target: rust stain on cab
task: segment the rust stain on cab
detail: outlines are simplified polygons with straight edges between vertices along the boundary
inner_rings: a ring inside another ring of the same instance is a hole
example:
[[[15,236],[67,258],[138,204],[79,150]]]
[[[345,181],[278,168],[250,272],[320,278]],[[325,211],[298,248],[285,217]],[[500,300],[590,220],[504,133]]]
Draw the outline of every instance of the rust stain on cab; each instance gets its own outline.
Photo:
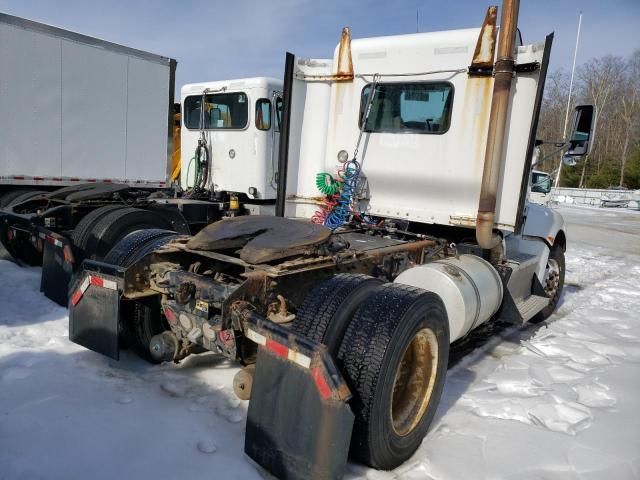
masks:
[[[487,11],[485,19],[479,35],[475,49],[471,67],[474,68],[491,68],[495,57],[496,35],[497,11],[497,6],[490,6]]]
[[[354,75],[351,48],[351,39],[349,27],[344,27],[342,31],[339,47],[337,71],[335,75],[336,79],[344,80],[353,79]]]

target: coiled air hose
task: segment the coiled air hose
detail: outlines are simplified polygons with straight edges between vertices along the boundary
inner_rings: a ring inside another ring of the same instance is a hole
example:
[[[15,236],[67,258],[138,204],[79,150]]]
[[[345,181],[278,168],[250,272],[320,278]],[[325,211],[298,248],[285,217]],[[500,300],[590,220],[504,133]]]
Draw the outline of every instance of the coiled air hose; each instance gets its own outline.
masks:
[[[201,137],[198,141],[198,145],[195,152],[195,169],[196,177],[194,183],[194,187],[201,191],[206,189],[208,180],[209,164],[209,152],[207,142],[203,131]]]
[[[336,194],[340,191],[341,183],[340,181],[334,179],[332,175],[325,172],[316,174],[316,185],[318,189],[323,195],[327,196],[331,196]]]
[[[316,184],[319,190],[327,197],[324,207],[312,216],[312,222],[321,223],[333,230],[337,229],[347,222],[353,210],[353,205],[357,192],[361,168],[361,164],[357,161],[360,143],[370,115],[373,99],[375,95],[379,75],[375,73],[371,85],[371,91],[365,107],[365,114],[362,121],[353,157],[342,164],[338,171],[338,178],[342,181],[334,180],[328,173],[319,173],[316,177]],[[366,215],[362,214],[365,222],[371,223]]]
[[[187,168],[187,183],[191,162],[195,161],[194,174],[194,181],[188,196],[197,195],[206,190],[209,179],[210,161],[210,154],[206,137],[205,127],[205,116],[206,96],[209,89],[205,89],[202,95],[200,105],[200,117],[199,121],[200,135],[197,146],[194,153],[194,157],[191,159]]]
[[[326,217],[324,224],[331,229],[334,230],[340,227],[347,221],[352,209],[351,205],[356,192],[360,171],[360,163],[354,158],[344,163],[344,168],[341,175],[343,179],[342,188],[336,204]]]

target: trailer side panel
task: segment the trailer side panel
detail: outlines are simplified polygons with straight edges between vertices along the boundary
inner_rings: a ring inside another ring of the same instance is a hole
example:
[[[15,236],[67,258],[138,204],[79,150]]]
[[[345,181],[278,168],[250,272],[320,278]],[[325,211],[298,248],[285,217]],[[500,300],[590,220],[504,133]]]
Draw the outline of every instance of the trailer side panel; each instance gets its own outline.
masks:
[[[174,60],[0,13],[0,184],[39,185],[61,186],[83,181],[106,181],[163,186],[167,180],[170,149],[168,115],[173,103]]]

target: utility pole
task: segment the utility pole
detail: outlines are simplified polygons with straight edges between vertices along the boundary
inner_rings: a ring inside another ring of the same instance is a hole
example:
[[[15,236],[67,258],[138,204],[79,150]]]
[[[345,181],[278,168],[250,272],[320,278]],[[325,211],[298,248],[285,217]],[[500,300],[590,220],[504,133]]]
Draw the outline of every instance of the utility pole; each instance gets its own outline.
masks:
[[[563,134],[563,140],[567,139],[566,138],[566,132],[568,124],[569,114],[571,103],[572,97],[572,93],[574,77],[580,35],[581,29],[582,19],[583,15],[581,10],[580,12],[574,53],[573,62],[570,80],[569,93],[567,103],[564,125]],[[562,158],[561,158],[559,166],[554,183],[554,187],[559,187],[559,183],[563,164]]]

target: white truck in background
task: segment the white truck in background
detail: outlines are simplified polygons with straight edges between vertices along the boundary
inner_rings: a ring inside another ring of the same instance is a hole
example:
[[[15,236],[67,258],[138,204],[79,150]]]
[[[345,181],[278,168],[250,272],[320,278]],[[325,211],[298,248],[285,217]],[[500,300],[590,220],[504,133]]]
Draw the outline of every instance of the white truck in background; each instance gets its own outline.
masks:
[[[264,77],[241,79],[191,84],[184,85],[181,90],[182,119],[181,140],[181,186],[184,191],[193,187],[196,167],[194,153],[203,134],[210,148],[210,154],[213,159],[208,188],[212,191],[242,192],[251,200],[275,200],[277,187],[277,164],[279,141],[279,128],[282,106],[282,80]],[[203,102],[205,106],[204,116],[201,108]],[[200,128],[203,121],[204,129]]]
[[[176,60],[13,16],[0,13],[0,244],[0,254],[31,265],[43,265],[41,290],[50,298],[66,306],[68,282],[83,258],[101,259],[114,243],[135,230],[151,230],[143,235],[149,243],[170,233],[195,234],[206,225],[221,218],[252,213],[272,213],[276,196],[279,110],[281,106],[282,81],[266,78],[252,78],[187,85],[182,89],[184,115],[176,114],[174,100]]]
[[[549,205],[551,198],[551,192],[552,182],[550,174],[546,172],[537,170],[532,170],[531,175],[531,180],[529,198],[528,196],[530,202],[542,205]]]

